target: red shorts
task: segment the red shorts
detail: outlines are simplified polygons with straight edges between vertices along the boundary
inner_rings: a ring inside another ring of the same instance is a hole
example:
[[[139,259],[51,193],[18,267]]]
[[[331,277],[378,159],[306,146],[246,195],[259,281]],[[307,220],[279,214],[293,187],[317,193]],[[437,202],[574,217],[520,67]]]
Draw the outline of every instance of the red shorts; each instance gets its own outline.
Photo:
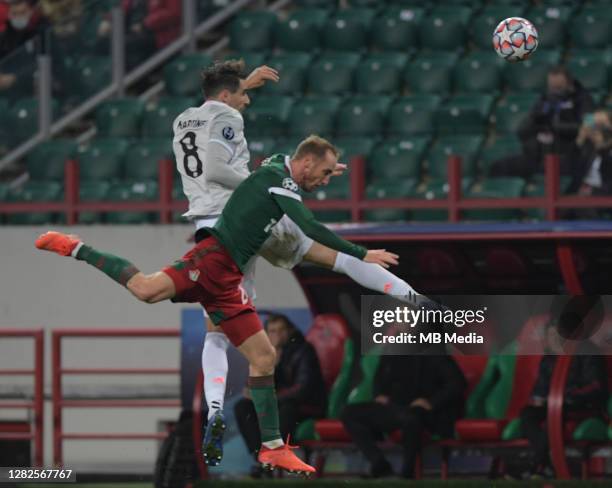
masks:
[[[214,237],[210,236],[200,242],[179,260],[161,270],[173,280],[176,292],[172,302],[200,303],[204,307],[214,324],[220,326],[232,344],[237,347],[248,338],[263,329],[261,322],[249,297],[241,285],[243,276],[240,270],[228,252]]]

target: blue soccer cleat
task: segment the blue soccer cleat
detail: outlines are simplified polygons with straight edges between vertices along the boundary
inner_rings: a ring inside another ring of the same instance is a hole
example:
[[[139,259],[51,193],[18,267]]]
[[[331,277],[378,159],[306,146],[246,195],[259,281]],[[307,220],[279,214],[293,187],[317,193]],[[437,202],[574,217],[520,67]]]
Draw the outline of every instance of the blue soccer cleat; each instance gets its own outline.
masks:
[[[226,427],[225,418],[222,410],[217,410],[209,420],[206,429],[202,445],[202,452],[205,462],[209,466],[218,466],[222,460],[223,454],[223,438]]]

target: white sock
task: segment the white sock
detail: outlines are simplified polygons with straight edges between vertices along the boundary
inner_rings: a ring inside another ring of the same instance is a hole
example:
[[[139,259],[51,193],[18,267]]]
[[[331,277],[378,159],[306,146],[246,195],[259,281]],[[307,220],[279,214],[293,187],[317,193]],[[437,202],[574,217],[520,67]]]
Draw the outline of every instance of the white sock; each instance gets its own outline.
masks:
[[[279,438],[280,439],[275,439],[271,441],[262,442],[262,445],[269,449],[275,449],[279,447],[282,447],[284,444],[283,440]]]
[[[226,352],[229,345],[229,341],[226,335],[220,332],[207,332],[205,338],[202,354],[202,366],[204,374],[204,389],[206,400],[208,407],[208,419],[210,419],[216,410],[222,409],[223,407],[228,369],[227,353]]]
[[[413,289],[408,283],[394,275],[378,264],[371,263],[367,263],[352,256],[338,252],[333,271],[346,274],[356,282],[366,288],[396,297],[401,301],[410,302],[414,302],[414,297],[420,294]]]

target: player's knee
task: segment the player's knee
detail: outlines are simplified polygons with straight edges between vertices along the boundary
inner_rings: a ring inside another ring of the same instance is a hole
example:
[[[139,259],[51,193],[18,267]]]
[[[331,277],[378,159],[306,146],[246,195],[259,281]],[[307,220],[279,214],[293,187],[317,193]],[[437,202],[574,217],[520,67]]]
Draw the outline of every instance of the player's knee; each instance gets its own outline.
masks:
[[[276,351],[271,344],[269,347],[261,351],[252,361],[252,365],[259,373],[263,375],[272,374],[274,370],[276,362]]]

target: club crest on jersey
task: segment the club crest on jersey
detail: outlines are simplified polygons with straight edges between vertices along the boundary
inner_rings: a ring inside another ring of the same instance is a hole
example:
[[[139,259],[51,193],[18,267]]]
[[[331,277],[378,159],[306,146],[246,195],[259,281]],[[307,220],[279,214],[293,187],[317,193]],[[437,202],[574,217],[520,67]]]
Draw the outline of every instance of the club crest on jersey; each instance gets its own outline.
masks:
[[[231,140],[233,139],[235,134],[233,128],[229,126],[222,128],[222,133],[223,137],[227,140]]]
[[[189,273],[189,278],[196,283],[200,275],[200,271],[198,270],[190,270]]]
[[[288,177],[282,180],[282,187],[286,189],[295,192],[299,191],[298,190],[298,186],[292,178]]]

